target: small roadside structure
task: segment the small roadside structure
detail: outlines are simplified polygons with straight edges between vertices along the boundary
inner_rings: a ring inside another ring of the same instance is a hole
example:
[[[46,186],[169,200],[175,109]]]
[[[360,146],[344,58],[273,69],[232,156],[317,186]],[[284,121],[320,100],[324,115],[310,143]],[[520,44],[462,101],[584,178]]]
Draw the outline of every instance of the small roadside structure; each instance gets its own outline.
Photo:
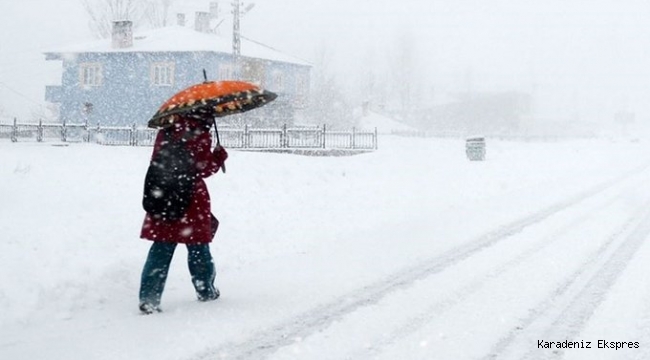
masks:
[[[484,136],[473,136],[466,139],[466,152],[467,158],[471,161],[481,161],[485,160],[486,149],[485,138]]]

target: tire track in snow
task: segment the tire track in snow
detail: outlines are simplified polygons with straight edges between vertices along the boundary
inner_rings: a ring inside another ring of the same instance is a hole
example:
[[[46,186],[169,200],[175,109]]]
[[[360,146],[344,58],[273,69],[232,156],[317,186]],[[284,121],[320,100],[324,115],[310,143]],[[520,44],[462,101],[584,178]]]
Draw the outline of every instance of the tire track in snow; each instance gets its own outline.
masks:
[[[579,333],[598,307],[604,300],[608,292],[626,268],[629,262],[650,235],[650,212],[647,212],[631,234],[618,247],[616,251],[589,281],[579,294],[575,297],[571,303],[559,316],[549,329],[554,335],[559,333],[561,338],[571,339]],[[540,358],[561,357],[564,350],[554,352],[552,356],[538,356],[541,354],[529,353],[527,358]]]
[[[637,324],[633,333],[639,334],[639,337],[644,344],[650,343],[650,304],[646,301],[642,311],[638,317],[641,321]],[[635,352],[635,356],[630,360],[645,360],[650,359],[650,349],[646,346],[641,346],[638,352]],[[644,298],[647,299],[647,296]]]
[[[553,293],[538,306],[530,311],[528,316],[497,343],[483,360],[508,358],[519,359],[542,359],[561,358],[565,350],[534,349],[521,354],[511,355],[513,351],[509,351],[519,339],[526,338],[525,342],[530,347],[537,343],[537,339],[573,339],[578,335],[624,270],[629,262],[650,234],[650,202],[648,202],[632,217],[625,223],[621,229],[600,246],[596,256],[588,260],[567,279],[557,287]]]
[[[582,202],[647,169],[650,165],[649,163],[595,186],[574,196],[500,227],[458,247],[387,277],[375,283],[343,296],[327,304],[318,306],[279,325],[256,332],[243,343],[231,343],[218,347],[206,349],[189,359],[193,360],[224,359],[263,359],[280,348],[294,343],[295,339],[304,338],[326,327],[360,308],[375,304],[387,295],[409,286],[417,280],[436,274],[472,256],[497,244],[529,226],[540,222],[559,212]]]
[[[370,358],[379,356],[382,350],[422,328],[441,315],[481,289],[491,280],[495,279],[534,256],[543,250],[552,246],[561,239],[561,235],[571,231],[596,217],[599,212],[606,210],[617,201],[626,201],[624,196],[629,189],[625,188],[619,191],[612,197],[592,208],[587,209],[584,213],[565,224],[550,234],[539,239],[529,247],[512,258],[498,265],[493,269],[479,278],[474,280],[422,311],[416,316],[411,317],[400,326],[383,335],[380,340],[374,341],[374,345],[349,357],[350,359],[363,358]],[[611,235],[606,244],[597,249],[595,253],[601,253],[616,237]],[[629,228],[630,219],[622,227]],[[646,179],[644,179],[633,184],[637,185]],[[615,234],[621,233],[620,229]]]

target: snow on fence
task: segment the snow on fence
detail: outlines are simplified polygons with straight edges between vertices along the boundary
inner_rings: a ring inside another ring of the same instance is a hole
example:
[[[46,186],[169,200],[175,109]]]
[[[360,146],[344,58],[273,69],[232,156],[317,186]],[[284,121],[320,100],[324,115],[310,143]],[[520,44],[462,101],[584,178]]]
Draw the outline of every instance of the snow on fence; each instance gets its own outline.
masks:
[[[353,130],[347,131],[329,131],[326,126],[305,128],[292,128],[285,125],[280,128],[250,128],[246,126],[242,128],[219,128],[219,136],[222,146],[229,148],[262,149],[310,148],[351,149],[370,150],[377,149],[377,129],[373,132]],[[139,146],[153,146],[157,130],[132,125],[128,127],[93,126],[86,124],[45,124],[41,122],[37,124],[30,124],[18,123],[15,118],[12,124],[0,124],[0,139],[10,139],[14,142],[19,141],[34,141],[91,142],[106,145]],[[215,144],[216,138],[212,129]]]

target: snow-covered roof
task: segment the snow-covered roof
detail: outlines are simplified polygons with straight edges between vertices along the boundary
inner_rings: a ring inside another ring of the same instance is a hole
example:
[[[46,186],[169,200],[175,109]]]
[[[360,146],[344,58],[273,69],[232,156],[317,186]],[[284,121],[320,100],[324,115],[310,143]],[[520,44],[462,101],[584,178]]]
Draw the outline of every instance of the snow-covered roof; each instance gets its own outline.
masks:
[[[385,116],[370,111],[367,115],[363,116],[359,119],[359,125],[362,129],[369,130],[376,128],[378,132],[383,133],[390,133],[393,131],[416,131],[416,129],[408,125],[399,122],[395,120]]]
[[[69,54],[93,52],[98,53],[141,52],[209,52],[232,53],[232,39],[217,35],[199,32],[189,28],[174,25],[167,27],[150,30],[133,34],[133,46],[126,48],[113,48],[111,39],[104,39],[86,43],[82,43],[49,50],[44,53],[52,53]],[[307,66],[312,66],[308,62],[263,45],[259,43],[241,38],[241,55],[245,57],[256,58]]]

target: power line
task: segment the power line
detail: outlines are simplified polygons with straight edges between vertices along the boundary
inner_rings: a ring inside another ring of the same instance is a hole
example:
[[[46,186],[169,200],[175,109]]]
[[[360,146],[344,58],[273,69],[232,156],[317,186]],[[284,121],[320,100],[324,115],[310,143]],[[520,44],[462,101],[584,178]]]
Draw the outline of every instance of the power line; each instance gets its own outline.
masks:
[[[56,82],[60,81],[62,72],[61,65],[59,64],[40,64],[43,66],[33,66],[28,62],[14,63],[13,66],[8,68],[0,68],[0,82],[3,82],[3,77],[6,86],[10,86],[6,82],[13,83],[17,82],[12,78],[18,76],[20,80],[22,82],[30,81],[33,82],[37,81]]]
[[[241,35],[241,38],[261,46],[289,57],[292,57],[296,59],[307,63],[311,63],[311,62],[305,59],[298,57],[294,55],[290,55],[281,50],[278,49],[253,39]]]
[[[28,96],[11,87],[5,83],[0,81],[0,85],[1,85],[7,89],[12,92],[33,104],[43,108],[45,108],[42,103],[39,103]]]

